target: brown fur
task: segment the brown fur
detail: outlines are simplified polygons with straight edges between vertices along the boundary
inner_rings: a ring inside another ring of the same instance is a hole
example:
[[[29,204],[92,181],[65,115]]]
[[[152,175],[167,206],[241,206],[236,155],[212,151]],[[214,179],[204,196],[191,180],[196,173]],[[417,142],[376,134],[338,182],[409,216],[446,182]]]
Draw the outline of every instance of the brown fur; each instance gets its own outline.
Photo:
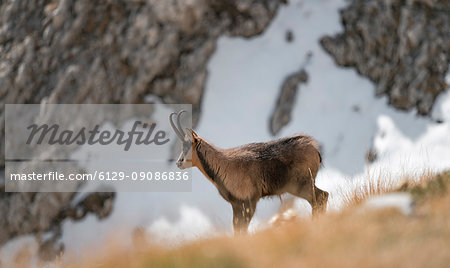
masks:
[[[182,154],[179,161],[191,161],[192,166],[196,166],[216,187],[223,198],[232,204],[233,212],[233,225],[237,233],[246,232],[250,221],[255,211],[258,200],[263,197],[289,193],[307,200],[313,208],[313,214],[326,210],[326,204],[328,197],[328,193],[315,187],[314,182],[321,163],[321,158],[317,142],[308,135],[295,135],[277,140],[264,143],[253,143],[230,149],[221,149],[216,147],[200,137],[193,131],[189,129],[192,140],[192,154],[190,160]]]

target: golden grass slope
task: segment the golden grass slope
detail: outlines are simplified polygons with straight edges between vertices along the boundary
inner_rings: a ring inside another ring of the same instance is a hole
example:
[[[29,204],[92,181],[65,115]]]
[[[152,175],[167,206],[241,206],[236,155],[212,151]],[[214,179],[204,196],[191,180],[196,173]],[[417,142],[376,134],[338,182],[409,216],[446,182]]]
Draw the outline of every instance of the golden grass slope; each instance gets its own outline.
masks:
[[[297,219],[252,235],[239,237],[221,237],[199,241],[173,249],[167,249],[145,243],[139,243],[138,249],[125,252],[113,249],[105,250],[104,255],[79,266],[68,267],[383,267],[448,267],[450,260],[450,172],[446,172],[434,177],[425,175],[412,183],[405,183],[395,191],[410,192],[416,203],[415,213],[411,216],[406,216],[394,209],[376,210],[360,210],[362,200],[371,194],[378,194],[382,191],[358,195],[354,203],[340,212],[328,214],[312,220],[301,220]],[[385,191],[393,191],[386,187]]]

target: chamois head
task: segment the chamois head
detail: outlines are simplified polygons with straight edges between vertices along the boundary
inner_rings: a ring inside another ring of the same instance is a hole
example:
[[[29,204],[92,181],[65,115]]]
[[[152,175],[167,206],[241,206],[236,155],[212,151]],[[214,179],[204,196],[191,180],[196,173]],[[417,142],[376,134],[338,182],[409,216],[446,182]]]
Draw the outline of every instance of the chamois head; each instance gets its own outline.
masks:
[[[177,167],[181,169],[189,168],[193,166],[193,156],[192,152],[195,145],[198,137],[196,133],[191,129],[187,128],[186,127],[184,132],[181,123],[181,115],[186,111],[182,110],[177,113],[170,113],[169,120],[171,125],[174,131],[178,137],[182,142],[182,151],[176,163]],[[173,120],[173,115],[177,115],[177,127]]]

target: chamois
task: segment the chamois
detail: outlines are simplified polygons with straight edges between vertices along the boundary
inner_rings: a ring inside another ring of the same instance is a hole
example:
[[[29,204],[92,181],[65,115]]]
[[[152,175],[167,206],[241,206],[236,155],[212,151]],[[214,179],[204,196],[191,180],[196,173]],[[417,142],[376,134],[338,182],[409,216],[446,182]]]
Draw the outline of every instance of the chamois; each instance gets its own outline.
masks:
[[[177,167],[181,169],[196,167],[203,173],[205,177],[215,185],[220,195],[231,204],[233,211],[233,225],[235,234],[246,233],[250,222],[254,214],[258,200],[263,197],[289,193],[307,200],[312,208],[313,215],[326,210],[328,195],[326,191],[321,190],[314,185],[314,181],[322,161],[317,142],[312,137],[299,134],[264,143],[253,143],[230,149],[223,149],[216,147],[196,134],[193,130],[187,128],[183,131],[180,120],[183,110],[177,113],[170,114],[169,121],[175,133],[183,143],[182,151],[176,163]],[[173,121],[173,115],[177,115],[177,127]]]

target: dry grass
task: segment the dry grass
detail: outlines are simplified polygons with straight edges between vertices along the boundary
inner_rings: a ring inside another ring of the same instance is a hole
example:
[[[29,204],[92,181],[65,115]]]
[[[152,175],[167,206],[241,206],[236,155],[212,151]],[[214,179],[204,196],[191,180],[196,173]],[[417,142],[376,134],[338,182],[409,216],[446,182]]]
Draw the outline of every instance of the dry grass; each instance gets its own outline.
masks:
[[[342,198],[343,196],[345,206],[350,207],[359,204],[368,198],[375,195],[379,195],[390,192],[395,191],[396,185],[394,182],[385,180],[378,179],[376,180],[368,180],[360,185],[359,187],[355,187],[355,189],[349,192],[342,193]]]
[[[429,169],[416,173],[402,174],[400,179],[392,177],[391,174],[387,174],[382,172],[373,173],[368,171],[363,181],[358,184],[350,191],[342,191],[338,194],[342,196],[345,207],[351,207],[360,203],[372,196],[399,191],[399,189],[411,187],[418,185],[424,185],[435,177],[436,173]]]
[[[150,244],[140,244],[137,248],[126,252],[112,249],[106,250],[105,256],[75,267],[279,267],[378,267],[383,266],[396,267],[447,267],[450,262],[450,194],[448,190],[450,186],[450,171],[437,176],[431,181],[431,174],[422,176],[413,183],[402,184],[397,190],[409,192],[419,201],[414,216],[405,216],[398,211],[391,209],[378,211],[363,211],[354,206],[337,213],[328,214],[313,220],[298,220],[248,236],[234,238],[225,236],[208,240],[199,241],[174,249],[166,249]],[[359,203],[367,196],[393,190],[395,189],[375,182],[357,195],[352,196],[354,203]]]

